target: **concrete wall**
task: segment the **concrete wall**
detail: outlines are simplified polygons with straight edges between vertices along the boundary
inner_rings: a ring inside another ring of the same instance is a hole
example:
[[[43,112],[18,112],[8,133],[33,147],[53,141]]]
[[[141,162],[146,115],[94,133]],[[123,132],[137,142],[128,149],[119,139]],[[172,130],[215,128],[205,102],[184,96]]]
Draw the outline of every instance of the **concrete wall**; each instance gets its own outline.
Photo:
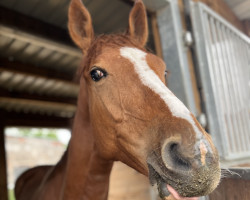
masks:
[[[8,136],[6,139],[7,161],[8,169],[8,182],[9,188],[13,188],[16,179],[25,169],[33,167],[37,165],[50,164],[54,164],[58,161],[65,150],[65,146],[57,141],[43,139],[31,138],[12,137]],[[109,200],[143,200],[153,200],[150,193],[151,187],[147,178],[137,172],[124,164],[120,162],[116,162],[112,171],[110,185]]]

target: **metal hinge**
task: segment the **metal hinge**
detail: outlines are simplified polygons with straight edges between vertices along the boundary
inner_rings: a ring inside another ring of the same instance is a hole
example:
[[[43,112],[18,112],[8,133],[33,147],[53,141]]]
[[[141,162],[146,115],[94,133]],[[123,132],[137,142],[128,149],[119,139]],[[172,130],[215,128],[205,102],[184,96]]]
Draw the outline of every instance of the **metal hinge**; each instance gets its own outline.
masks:
[[[197,118],[198,122],[200,123],[203,128],[205,128],[206,127],[208,123],[207,122],[207,118],[205,114],[206,113],[201,113]]]
[[[183,37],[184,45],[188,47],[191,47],[193,44],[193,37],[191,32],[190,31],[186,31],[185,33],[184,31]]]

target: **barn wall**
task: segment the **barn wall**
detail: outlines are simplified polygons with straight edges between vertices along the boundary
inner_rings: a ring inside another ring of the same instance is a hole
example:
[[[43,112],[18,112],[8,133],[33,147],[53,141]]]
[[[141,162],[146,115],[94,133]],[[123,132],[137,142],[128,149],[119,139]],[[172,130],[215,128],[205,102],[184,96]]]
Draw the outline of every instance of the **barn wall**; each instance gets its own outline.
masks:
[[[152,200],[150,194],[150,186],[148,178],[147,178],[128,166],[120,162],[115,162],[114,166],[112,170],[110,183],[110,187],[108,200]]]
[[[205,4],[211,8],[216,12],[226,19],[227,20],[233,25],[243,32],[245,33],[245,29],[243,24],[237,17],[226,3],[222,0],[193,0],[196,2],[201,2]]]
[[[222,181],[216,190],[209,196],[209,200],[249,200],[250,198],[250,180],[237,179],[233,179],[227,178],[229,179],[223,179]]]

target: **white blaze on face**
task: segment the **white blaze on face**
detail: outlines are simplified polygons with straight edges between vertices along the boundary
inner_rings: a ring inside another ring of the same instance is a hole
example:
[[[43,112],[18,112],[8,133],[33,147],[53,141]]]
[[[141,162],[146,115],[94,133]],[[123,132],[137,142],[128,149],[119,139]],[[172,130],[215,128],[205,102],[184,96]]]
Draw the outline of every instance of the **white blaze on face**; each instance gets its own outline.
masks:
[[[158,94],[165,103],[168,108],[171,112],[173,116],[181,118],[187,120],[192,126],[195,132],[197,137],[200,138],[201,134],[192,117],[190,112],[182,102],[169,90],[156,74],[148,65],[146,59],[146,53],[136,48],[128,47],[122,47],[120,50],[121,57],[122,56],[130,61],[134,66],[134,68],[140,79],[143,84],[148,87],[153,91]]]

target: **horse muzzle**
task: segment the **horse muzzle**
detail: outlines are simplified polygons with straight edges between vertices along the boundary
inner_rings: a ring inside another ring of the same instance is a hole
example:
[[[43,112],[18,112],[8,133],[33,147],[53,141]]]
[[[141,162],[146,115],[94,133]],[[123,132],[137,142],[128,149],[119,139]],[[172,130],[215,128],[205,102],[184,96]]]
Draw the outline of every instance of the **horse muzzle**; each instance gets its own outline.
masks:
[[[149,178],[152,185],[157,184],[158,191],[161,198],[164,198],[170,195],[170,194],[177,199],[198,199],[193,197],[195,197],[207,195],[215,189],[219,182],[220,178],[219,156],[216,150],[211,148],[208,142],[204,139],[199,140],[193,145],[186,145],[182,144],[181,139],[171,138],[165,141],[160,150],[156,150],[152,152],[148,158]]]

